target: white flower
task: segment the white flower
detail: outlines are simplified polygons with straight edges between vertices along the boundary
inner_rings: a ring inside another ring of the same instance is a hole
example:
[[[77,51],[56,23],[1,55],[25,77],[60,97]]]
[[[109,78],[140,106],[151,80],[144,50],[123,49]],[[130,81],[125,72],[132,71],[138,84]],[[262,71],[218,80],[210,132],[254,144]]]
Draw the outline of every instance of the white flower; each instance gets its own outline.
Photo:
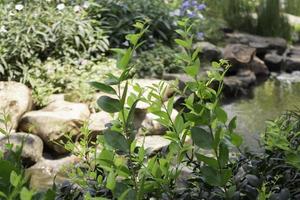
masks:
[[[56,8],[59,10],[63,10],[65,7],[66,6],[62,3],[60,4],[58,4]]]
[[[73,10],[75,11],[73,12],[78,12],[82,9],[81,8],[79,5],[75,5],[77,6],[74,6]]]
[[[6,33],[7,31],[5,27],[6,26],[1,26],[0,29],[0,33]]]
[[[21,11],[24,7],[24,6],[20,4],[16,4],[18,5],[15,5],[15,9],[19,11]]]
[[[83,5],[83,8],[87,9],[88,7],[89,9],[90,3],[87,1],[85,1]]]

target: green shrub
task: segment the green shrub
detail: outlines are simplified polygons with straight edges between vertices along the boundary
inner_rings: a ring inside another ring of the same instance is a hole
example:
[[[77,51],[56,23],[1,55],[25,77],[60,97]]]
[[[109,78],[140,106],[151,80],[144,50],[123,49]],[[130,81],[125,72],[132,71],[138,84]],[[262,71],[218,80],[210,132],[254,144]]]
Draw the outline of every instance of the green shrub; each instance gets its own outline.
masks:
[[[109,95],[100,96],[97,103],[102,110],[115,116],[115,120],[103,131],[104,135],[100,135],[92,148],[89,143],[90,133],[87,128],[83,126],[83,137],[79,142],[82,148],[77,148],[70,137],[65,147],[80,156],[82,161],[78,167],[72,171],[71,178],[80,188],[81,194],[87,198],[98,197],[113,199],[147,199],[151,198],[164,199],[176,199],[181,194],[176,185],[183,165],[190,168],[203,185],[208,184],[213,196],[220,198],[231,198],[233,194],[232,183],[232,170],[229,164],[229,149],[234,146],[239,147],[243,141],[234,131],[236,117],[228,122],[227,114],[220,106],[219,102],[223,84],[223,79],[229,64],[225,61],[213,62],[213,68],[207,72],[209,77],[202,79],[198,78],[200,61],[198,56],[200,49],[193,51],[192,46],[193,37],[189,31],[189,21],[179,21],[182,30],[176,30],[182,36],[174,41],[184,50],[179,56],[181,61],[185,63],[184,72],[192,79],[187,84],[185,89],[192,92],[185,98],[186,111],[181,110],[173,120],[172,116],[175,97],[171,97],[167,102],[163,102],[166,86],[164,82],[145,88],[135,84],[134,88],[137,94],[129,94],[128,87],[129,80],[132,76],[130,72],[135,68],[130,61],[137,47],[141,45],[138,41],[145,32],[144,24],[139,22],[134,26],[138,28],[138,33],[127,36],[131,46],[126,50],[116,49],[118,56],[117,67],[123,72],[118,76],[109,73],[107,81],[101,82],[90,82],[93,87]],[[134,127],[133,119],[137,104],[141,101],[149,104],[148,111],[155,115],[160,123],[167,128],[166,137],[171,142],[167,152],[162,152],[155,156],[149,155],[143,146],[137,147],[137,133]],[[198,193],[188,194],[187,199],[195,194],[197,200],[203,198],[204,193]],[[216,91],[210,87],[213,81],[217,86]],[[100,152],[96,153],[99,146],[102,146]],[[150,91],[149,95],[144,95],[147,90]],[[188,142],[190,137],[192,142]],[[210,152],[209,157],[206,152]]]
[[[286,12],[287,12],[294,15],[300,16],[300,10],[299,1],[297,0],[285,0],[285,8]]]
[[[257,28],[256,32],[260,35],[267,36],[274,36],[281,37],[287,39],[291,39],[291,27],[289,23],[287,18],[282,14],[281,4],[280,0],[263,0],[259,8],[257,23]]]
[[[291,39],[291,28],[286,17],[282,14],[282,5],[280,0],[253,0],[249,1],[245,0],[223,0],[223,16],[226,21],[230,27],[238,30],[243,31],[254,34],[265,36],[271,36],[282,37],[289,40]]]
[[[28,84],[32,87],[33,98],[36,105],[41,106],[47,105],[49,101],[48,97],[52,94],[59,93],[64,93],[66,99],[70,101],[90,103],[94,97],[92,88],[88,85],[87,80],[92,79],[99,81],[103,80],[106,73],[113,71],[117,71],[115,68],[115,61],[111,59],[95,62],[82,59],[81,60],[73,61],[72,63],[68,62],[64,62],[59,60],[48,60],[44,63],[37,61],[31,64],[32,68],[27,72],[26,79],[28,80]]]
[[[10,79],[19,80],[23,78],[22,74],[32,67],[29,63],[38,60],[44,61],[49,58],[67,60],[78,58],[99,59],[101,52],[105,52],[108,48],[108,40],[101,28],[101,21],[96,21],[89,18],[86,11],[81,6],[79,10],[75,10],[75,6],[69,6],[64,4],[50,3],[46,1],[29,1],[23,4],[5,3],[0,3],[0,25],[1,29],[0,34],[0,80]]]
[[[104,11],[100,10],[101,15],[95,15],[100,13],[98,10],[94,9],[95,18],[100,19],[105,21],[107,30],[110,36],[110,42],[113,47],[124,47],[126,42],[125,36],[130,33],[134,32],[134,28],[132,26],[136,20],[142,20],[146,19],[150,21],[150,27],[143,37],[147,40],[145,47],[151,46],[157,38],[167,43],[172,43],[174,36],[174,18],[169,15],[171,10],[168,4],[164,3],[166,1],[156,0],[97,0],[95,2],[99,3],[104,9]]]
[[[22,155],[22,146],[15,146],[10,142],[9,137],[12,132],[0,128],[0,133],[8,137],[8,141],[4,148],[1,146],[0,157],[0,200],[19,200],[46,199],[50,200],[54,199],[55,195],[55,188],[49,190],[45,192],[38,192],[30,189],[29,183],[31,178],[26,175],[24,166],[22,164],[21,153]],[[11,119],[9,114],[5,113],[0,113],[0,124],[5,126],[3,127],[8,127]],[[3,151],[4,149],[5,153]]]
[[[136,71],[136,72],[139,77],[151,77],[155,76],[160,77],[165,73],[175,73],[182,72],[183,67],[184,63],[178,60],[176,56],[177,56],[177,54],[181,52],[180,49],[176,48],[169,47],[159,43],[158,42],[153,49],[145,51],[143,51],[137,54],[136,59],[132,62],[137,66],[135,67]]]
[[[266,131],[263,136],[266,147],[267,150],[275,152],[281,151],[284,155],[286,162],[291,165],[299,169],[300,171],[300,143],[299,139],[300,133],[300,111],[290,111],[273,121],[268,121],[268,125]]]

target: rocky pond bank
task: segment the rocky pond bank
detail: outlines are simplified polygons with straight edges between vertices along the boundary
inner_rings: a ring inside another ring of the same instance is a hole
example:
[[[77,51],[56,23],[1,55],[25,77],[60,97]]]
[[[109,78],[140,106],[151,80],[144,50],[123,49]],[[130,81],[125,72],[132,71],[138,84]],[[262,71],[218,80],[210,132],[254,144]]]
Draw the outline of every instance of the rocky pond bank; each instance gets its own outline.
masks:
[[[45,174],[52,178],[62,169],[64,165],[74,164],[78,161],[76,157],[71,155],[63,146],[57,144],[60,140],[64,140],[65,134],[71,134],[76,139],[80,138],[81,128],[85,123],[92,133],[93,137],[100,135],[114,117],[102,111],[98,112],[91,110],[87,104],[66,101],[63,94],[57,94],[49,97],[50,100],[48,105],[40,109],[36,109],[33,103],[31,91],[28,87],[20,83],[14,82],[0,82],[0,110],[10,115],[10,121],[5,124],[1,124],[0,128],[8,132],[10,136],[0,134],[0,148],[5,151],[5,144],[9,142],[20,146],[24,138],[22,157],[24,165],[28,167],[27,171],[38,178],[41,174]],[[291,72],[300,70],[300,46],[288,47],[286,40],[279,38],[268,38],[239,33],[231,33],[227,35],[227,44],[223,49],[207,42],[201,42],[194,45],[202,48],[201,59],[211,62],[223,58],[229,60],[233,65],[224,80],[224,96],[227,98],[234,98],[238,96],[247,94],[250,89],[262,80],[266,80],[272,72]],[[170,142],[163,137],[166,130],[163,126],[156,121],[154,116],[147,112],[147,104],[140,103],[137,107],[135,115],[135,127],[140,132],[138,140],[141,146],[143,142],[149,154],[153,154],[163,148],[168,146]],[[173,93],[171,85],[171,80],[178,79],[182,88],[189,79],[181,74],[166,74],[164,78],[170,86],[164,97],[166,101]],[[140,79],[133,82],[129,91],[134,93],[133,85],[137,83],[144,88],[160,82],[162,80],[144,79]],[[101,96],[101,93],[95,93],[95,100]],[[143,133],[143,127],[146,127],[148,131]],[[34,183],[36,187],[40,187],[39,183]],[[177,101],[181,102],[179,96]]]

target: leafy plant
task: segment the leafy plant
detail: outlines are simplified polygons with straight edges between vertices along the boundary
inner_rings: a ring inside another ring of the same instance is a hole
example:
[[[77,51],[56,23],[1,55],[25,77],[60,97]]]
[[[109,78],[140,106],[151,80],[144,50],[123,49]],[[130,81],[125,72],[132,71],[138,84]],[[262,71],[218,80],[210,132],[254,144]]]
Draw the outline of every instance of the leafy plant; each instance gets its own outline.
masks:
[[[26,200],[39,199],[50,200],[54,199],[55,192],[55,188],[49,190],[45,193],[39,193],[33,190],[29,189],[29,177],[25,175],[25,170],[23,166],[21,160],[21,156],[23,147],[23,143],[21,146],[13,146],[15,145],[9,141],[10,133],[5,130],[0,128],[1,133],[8,137],[7,144],[1,148],[0,155],[0,199],[7,200]],[[9,127],[10,118],[8,114],[3,114],[0,119],[0,124],[4,124],[4,127]]]
[[[184,64],[184,63],[177,59],[176,55],[181,52],[180,49],[174,47],[172,48],[159,43],[158,42],[153,49],[145,51],[143,51],[137,54],[136,58],[133,62],[133,64],[137,65],[135,67],[136,72],[139,77],[151,77],[155,76],[160,77],[165,73],[178,73],[182,71]]]
[[[114,96],[103,96],[98,99],[97,103],[102,110],[109,113],[117,113],[118,117],[109,128],[104,131],[104,135],[98,139],[97,143],[103,145],[101,152],[97,155],[95,152],[96,159],[92,160],[87,158],[85,163],[87,166],[83,165],[83,170],[80,168],[77,169],[76,174],[88,175],[89,183],[93,181],[93,188],[100,188],[93,191],[85,194],[89,196],[104,196],[109,198],[130,199],[142,199],[153,196],[160,196],[163,194],[168,194],[168,188],[171,184],[169,182],[173,174],[168,171],[169,163],[166,159],[158,159],[157,157],[147,158],[146,152],[143,147],[137,147],[135,138],[136,134],[132,122],[133,117],[136,106],[141,97],[142,91],[141,87],[138,96],[134,97],[132,96],[128,97],[128,80],[131,76],[130,71],[134,68],[130,64],[130,60],[135,50],[143,43],[138,42],[146,30],[143,23],[138,22],[134,25],[140,32],[127,35],[127,39],[130,41],[131,47],[126,50],[119,49],[115,49],[119,56],[117,64],[118,68],[122,71],[121,75],[117,77],[112,74],[108,74],[108,78],[105,83],[97,82],[90,82],[96,89]],[[89,132],[85,132],[86,137],[82,140],[83,149],[87,149]],[[82,154],[85,158],[91,152],[86,152]],[[91,184],[83,184],[79,184],[84,187]],[[125,89],[121,90],[122,82]],[[92,161],[94,167],[89,166]],[[70,148],[75,146],[69,143]],[[116,88],[111,86],[116,85]],[[85,177],[83,180],[87,180]]]
[[[221,198],[231,198],[234,191],[232,180],[232,169],[229,164],[229,149],[234,146],[239,147],[243,140],[234,132],[235,126],[235,118],[228,123],[226,112],[218,105],[223,85],[222,80],[229,66],[226,61],[214,62],[213,69],[208,72],[206,77],[199,77],[200,63],[198,56],[200,49],[192,51],[192,45],[193,37],[190,33],[191,27],[187,19],[177,23],[184,29],[176,31],[183,38],[174,41],[186,50],[179,57],[188,65],[184,69],[185,73],[191,77],[193,81],[188,82],[184,91],[190,90],[190,95],[186,96],[185,104],[187,111],[181,110],[174,120],[172,116],[175,98],[171,97],[168,101],[164,103],[164,95],[167,87],[163,82],[150,86],[150,93],[145,97],[145,88],[134,86],[137,94],[128,94],[128,80],[133,75],[129,72],[134,68],[130,61],[134,51],[142,44],[138,42],[146,30],[143,23],[138,22],[134,26],[140,30],[135,34],[130,34],[126,37],[132,45],[127,50],[117,49],[113,50],[119,54],[117,65],[122,72],[119,77],[112,74],[107,75],[108,79],[104,82],[90,82],[95,88],[110,95],[100,97],[97,102],[101,109],[116,116],[115,120],[108,126],[103,135],[99,135],[94,149],[89,147],[89,143],[93,144],[90,133],[86,128],[80,143],[82,148],[77,149],[70,136],[66,147],[82,157],[83,162],[71,175],[82,188],[83,195],[93,197],[101,197],[125,199],[147,199],[152,197],[159,198],[174,199],[179,193],[176,183],[181,171],[183,164],[193,169],[193,173],[213,189],[212,194]],[[136,132],[133,125],[134,113],[139,100],[149,104],[148,111],[157,116],[157,121],[167,128],[166,136],[171,142],[167,153],[157,155],[150,158],[143,146],[137,147]],[[212,156],[208,156],[204,151],[212,152]],[[217,85],[217,90],[211,89],[212,85]],[[199,192],[199,199],[203,194]],[[188,143],[191,137],[192,144]],[[183,95],[187,93],[178,91]],[[100,153],[97,152],[100,145]]]
[[[220,97],[223,86],[223,79],[229,67],[228,61],[222,60],[218,63],[213,61],[211,70],[207,72],[207,77],[199,78],[200,62],[197,56],[201,49],[192,50],[193,35],[190,34],[191,26],[186,19],[177,23],[183,28],[177,31],[181,38],[174,41],[186,50],[179,57],[186,62],[185,72],[193,81],[188,82],[184,91],[192,92],[186,97],[184,105],[187,109],[175,124],[181,124],[179,135],[174,134],[173,139],[178,138],[182,145],[189,134],[193,142],[191,157],[187,156],[188,162],[193,166],[194,172],[199,173],[199,176],[203,177],[204,181],[208,184],[215,187],[221,187],[222,189],[218,195],[229,199],[232,195],[229,182],[232,176],[232,170],[229,166],[229,149],[234,146],[239,147],[242,142],[242,138],[234,132],[236,118],[233,118],[228,124],[227,114],[220,106]],[[212,84],[217,85],[216,90],[212,88]],[[211,156],[207,156],[207,150],[211,152]],[[183,148],[184,151],[189,148]]]
[[[169,44],[172,43],[172,39],[174,38],[174,17],[170,16],[169,14],[171,10],[168,5],[165,1],[155,0],[147,1],[149,0],[116,0],[103,0],[97,1],[104,9],[104,11],[101,10],[99,16],[99,9],[94,9],[94,12],[91,12],[91,15],[95,16],[96,19],[104,20],[105,24],[110,36],[110,42],[113,47],[126,47],[126,42],[124,39],[126,35],[134,32],[132,25],[137,20],[149,20],[151,24],[147,32],[143,36],[145,40],[147,40],[145,48],[153,45],[156,39],[162,40],[164,42]]]
[[[104,74],[113,71],[118,72],[115,66],[115,59],[109,59],[103,60],[96,62],[90,61],[83,59],[78,60],[73,60],[73,62],[63,62],[59,60],[49,60],[43,63],[37,61],[31,64],[34,67],[28,71],[27,76],[28,84],[33,90],[33,98],[36,105],[41,107],[47,105],[49,102],[49,96],[56,93],[62,93],[65,95],[65,99],[70,101],[90,103],[94,100],[94,90],[89,85],[86,80],[89,79],[93,79],[99,81],[104,80]]]
[[[281,2],[278,0],[263,0],[259,9],[257,23],[257,30],[256,32],[261,35],[268,36],[275,36],[282,37],[289,40],[291,37],[291,27],[289,23],[287,18],[283,15],[281,7]]]
[[[252,16],[252,13],[255,12],[255,3],[253,6],[253,1],[241,0],[223,0],[223,13],[222,11],[223,15],[224,18],[227,22],[230,27],[235,29],[252,33],[254,33],[255,27],[255,21]]]
[[[300,145],[299,141],[300,131],[300,116],[299,111],[290,111],[273,121],[268,121],[268,125],[264,137],[265,144],[267,149],[271,151],[281,151],[284,153],[286,162],[291,165],[299,169],[300,169],[300,151],[299,147]]]
[[[1,56],[0,65],[1,80],[11,79],[16,80],[23,80],[27,78],[22,76],[32,67],[30,63],[39,60],[44,61],[50,58],[66,60],[77,58],[99,59],[101,52],[105,52],[108,48],[108,39],[101,27],[101,21],[96,21],[88,17],[87,13],[82,7],[77,11],[71,6],[44,1],[27,1],[23,4],[5,3],[0,3],[0,28],[1,26],[0,36],[1,40],[0,45],[0,52]]]

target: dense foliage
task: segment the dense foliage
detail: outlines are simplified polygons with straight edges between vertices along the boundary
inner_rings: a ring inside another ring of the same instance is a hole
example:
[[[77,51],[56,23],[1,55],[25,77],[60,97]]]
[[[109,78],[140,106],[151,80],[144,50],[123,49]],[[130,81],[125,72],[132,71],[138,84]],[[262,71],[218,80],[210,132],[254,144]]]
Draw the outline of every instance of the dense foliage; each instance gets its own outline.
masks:
[[[101,57],[101,52],[105,52],[108,48],[108,42],[107,37],[98,25],[102,22],[90,19],[87,15],[85,10],[81,7],[67,6],[64,4],[52,4],[45,1],[38,3],[34,1],[23,4],[16,4],[10,3],[0,4],[0,24],[1,28],[0,35],[1,40],[0,47],[1,60],[0,64],[1,80],[10,79],[18,80],[23,79],[24,74],[31,68],[30,62],[37,60],[45,61],[50,58],[66,60],[77,58],[87,58],[92,59]]]
[[[141,77],[151,77],[155,76],[160,77],[165,73],[174,73],[182,71],[184,64],[183,62],[177,59],[177,56],[181,51],[182,50],[175,47],[169,47],[159,43],[157,44],[156,44],[154,48],[149,50],[138,53],[137,58],[132,62],[137,66],[135,67],[137,75]]]
[[[113,47],[122,47],[126,46],[125,36],[130,33],[134,32],[134,27],[131,26],[137,20],[148,20],[151,24],[147,32],[143,37],[147,40],[146,44],[149,46],[153,45],[156,39],[160,39],[166,43],[171,43],[174,37],[174,18],[170,14],[171,10],[169,6],[164,1],[156,0],[141,0],[137,1],[133,0],[98,0],[97,2],[104,8],[103,12],[102,9],[95,11],[91,14],[99,14],[97,18],[105,21],[106,26],[110,36],[110,42]]]

